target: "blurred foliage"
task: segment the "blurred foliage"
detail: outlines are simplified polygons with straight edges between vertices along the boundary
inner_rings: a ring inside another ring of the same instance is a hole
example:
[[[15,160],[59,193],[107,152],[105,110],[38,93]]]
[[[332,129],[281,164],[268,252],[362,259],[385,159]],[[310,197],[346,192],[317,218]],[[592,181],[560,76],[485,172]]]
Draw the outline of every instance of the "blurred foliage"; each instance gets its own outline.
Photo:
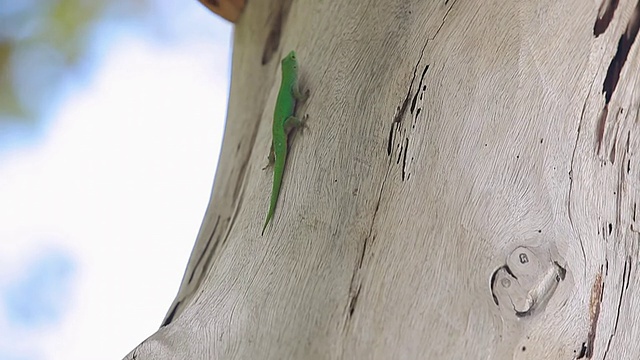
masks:
[[[151,0],[0,0],[0,122],[13,121],[22,121],[33,122],[37,120],[50,102],[55,99],[63,80],[83,62],[90,48],[91,35],[96,25],[106,17],[125,18],[143,14],[149,9]]]

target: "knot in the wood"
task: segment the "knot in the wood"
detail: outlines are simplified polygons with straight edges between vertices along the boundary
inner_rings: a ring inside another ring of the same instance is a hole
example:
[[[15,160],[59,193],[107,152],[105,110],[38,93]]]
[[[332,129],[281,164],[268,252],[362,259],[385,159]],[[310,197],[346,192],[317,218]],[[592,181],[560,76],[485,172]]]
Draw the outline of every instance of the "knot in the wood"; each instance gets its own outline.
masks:
[[[505,264],[497,269],[492,276],[491,289],[494,301],[504,315],[511,317],[515,316],[519,318],[533,315],[538,310],[544,307],[555,291],[558,285],[565,278],[566,270],[550,257],[550,253],[521,246],[517,248],[508,256]]]

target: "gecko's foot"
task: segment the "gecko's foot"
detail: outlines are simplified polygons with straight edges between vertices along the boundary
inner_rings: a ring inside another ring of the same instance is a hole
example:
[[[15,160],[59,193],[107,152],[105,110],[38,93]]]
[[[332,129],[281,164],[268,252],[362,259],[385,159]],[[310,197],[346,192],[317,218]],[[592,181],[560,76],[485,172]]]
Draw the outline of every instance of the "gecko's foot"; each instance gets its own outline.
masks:
[[[275,161],[274,157],[270,155],[268,158],[268,162],[266,166],[262,168],[263,171],[273,166],[273,165]]]
[[[304,131],[304,130],[309,128],[307,124],[307,119],[308,121],[309,115],[307,114],[305,114],[299,123],[298,130],[302,135]]]
[[[300,90],[297,86],[293,88],[292,94],[296,101],[303,102],[305,102],[308,98],[310,95],[310,90],[308,89],[304,91],[300,91]]]

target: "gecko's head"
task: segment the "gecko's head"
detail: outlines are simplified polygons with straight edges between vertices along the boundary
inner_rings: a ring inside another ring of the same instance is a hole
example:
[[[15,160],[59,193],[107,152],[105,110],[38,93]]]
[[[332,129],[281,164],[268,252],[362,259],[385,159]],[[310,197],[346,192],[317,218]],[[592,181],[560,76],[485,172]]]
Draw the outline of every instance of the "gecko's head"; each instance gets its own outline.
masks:
[[[282,65],[283,69],[296,70],[297,70],[297,59],[295,51],[292,50],[282,61]]]

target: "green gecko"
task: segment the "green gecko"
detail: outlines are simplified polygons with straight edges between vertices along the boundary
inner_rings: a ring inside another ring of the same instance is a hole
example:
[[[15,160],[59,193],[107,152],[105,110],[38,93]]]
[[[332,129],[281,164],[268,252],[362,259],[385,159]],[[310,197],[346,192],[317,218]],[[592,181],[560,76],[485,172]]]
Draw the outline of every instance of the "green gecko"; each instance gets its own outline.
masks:
[[[272,143],[269,158],[269,165],[274,164],[274,171],[273,184],[269,208],[262,231],[262,236],[268,224],[273,217],[280,191],[285,165],[287,154],[287,143],[288,135],[292,129],[304,126],[304,121],[295,116],[296,102],[303,101],[309,96],[309,90],[304,94],[300,92],[298,81],[298,63],[296,57],[295,51],[291,51],[281,62],[282,70],[282,80],[275,106],[272,130]]]

